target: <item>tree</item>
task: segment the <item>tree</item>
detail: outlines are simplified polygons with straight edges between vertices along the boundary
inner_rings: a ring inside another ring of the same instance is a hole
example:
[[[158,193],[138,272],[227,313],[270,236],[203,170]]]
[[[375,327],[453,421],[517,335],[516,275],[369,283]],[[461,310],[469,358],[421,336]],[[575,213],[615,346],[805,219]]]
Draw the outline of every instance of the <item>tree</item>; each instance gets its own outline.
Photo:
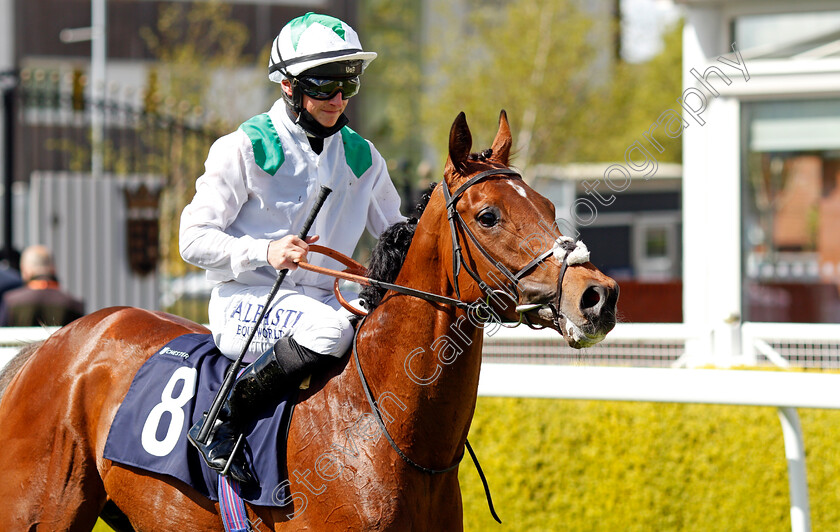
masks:
[[[411,200],[410,186],[415,181],[414,170],[422,158],[422,137],[418,135],[421,109],[421,68],[423,52],[422,37],[422,2],[411,0],[363,0],[360,6],[359,31],[365,48],[380,53],[363,77],[362,113],[364,133],[374,141],[378,149],[388,161],[392,176],[405,200]]]
[[[237,120],[227,112],[238,91],[247,83],[252,83],[254,79],[240,80],[227,78],[223,84],[228,90],[230,98],[205,98],[213,86],[213,76],[220,71],[240,69],[245,65],[253,65],[253,59],[246,56],[243,52],[251,34],[246,26],[232,17],[232,4],[223,4],[215,0],[188,4],[174,3],[162,5],[155,28],[143,28],[139,31],[149,50],[158,58],[158,63],[150,72],[167,96],[178,102],[187,102],[194,107],[212,105],[216,115],[224,119]]]
[[[249,87],[260,87],[262,79],[247,73],[255,61],[243,53],[250,36],[248,28],[232,16],[234,6],[216,1],[162,5],[156,27],[141,29],[141,35],[158,61],[150,70],[144,98],[145,118],[152,122],[146,131],[149,154],[155,172],[165,177],[166,185],[160,204],[161,266],[165,276],[173,278],[195,270],[181,259],[178,244],[178,226],[181,212],[194,194],[195,179],[203,172],[203,164],[211,143],[219,136],[232,130],[248,114],[237,104],[249,99],[251,105],[264,105],[256,98],[243,98]],[[178,308],[169,310],[197,320],[206,320],[206,308],[202,304],[200,309]]]
[[[601,105],[593,112],[589,126],[585,129],[574,155],[577,161],[616,161],[624,159],[624,151],[636,140],[640,140],[643,132],[647,131],[666,109],[677,107],[676,99],[682,95],[682,23],[677,23],[664,34],[663,47],[659,54],[644,63],[634,64],[622,62],[615,66],[613,79]],[[656,154],[658,161],[680,163],[682,159],[682,138],[670,139],[658,133],[656,137],[665,151]]]
[[[605,89],[609,73],[606,69],[592,70],[598,51],[591,36],[592,21],[569,0],[534,0],[529,2],[457,3],[440,8],[449,10],[440,12],[438,30],[446,32],[446,36],[434,39],[429,52],[428,77],[424,103],[424,118],[431,146],[445,146],[449,126],[459,110],[465,112],[477,135],[476,148],[490,144],[500,109],[505,108],[511,120],[519,154],[527,160],[516,162],[526,165],[532,162],[560,162],[572,160],[576,140],[568,133],[578,130],[592,91]],[[519,142],[523,138],[530,141],[524,146]]]
[[[644,64],[628,64],[614,58],[616,22],[606,13],[595,15],[582,11],[582,3],[571,0],[533,0],[526,2],[465,0],[458,2],[431,0],[424,12],[418,13],[415,1],[365,0],[360,18],[367,24],[366,38],[381,55],[364,80],[374,87],[375,97],[368,97],[365,117],[373,117],[372,137],[388,157],[421,157],[432,162],[437,177],[445,159],[449,127],[458,112],[465,111],[475,133],[475,150],[490,144],[500,109],[506,109],[513,128],[518,166],[623,160],[624,152],[681,93],[681,27],[669,31],[662,54]],[[680,161],[680,139],[667,142],[662,161]]]

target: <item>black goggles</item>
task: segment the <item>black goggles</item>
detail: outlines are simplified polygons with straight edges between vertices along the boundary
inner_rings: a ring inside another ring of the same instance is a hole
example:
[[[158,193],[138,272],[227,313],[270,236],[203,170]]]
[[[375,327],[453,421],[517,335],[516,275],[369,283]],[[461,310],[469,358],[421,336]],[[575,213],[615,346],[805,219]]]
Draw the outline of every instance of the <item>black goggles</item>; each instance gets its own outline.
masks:
[[[340,90],[343,99],[348,99],[358,93],[360,85],[360,79],[358,76],[348,79],[325,79],[309,77],[298,78],[298,84],[301,89],[302,93],[316,100],[329,100]]]

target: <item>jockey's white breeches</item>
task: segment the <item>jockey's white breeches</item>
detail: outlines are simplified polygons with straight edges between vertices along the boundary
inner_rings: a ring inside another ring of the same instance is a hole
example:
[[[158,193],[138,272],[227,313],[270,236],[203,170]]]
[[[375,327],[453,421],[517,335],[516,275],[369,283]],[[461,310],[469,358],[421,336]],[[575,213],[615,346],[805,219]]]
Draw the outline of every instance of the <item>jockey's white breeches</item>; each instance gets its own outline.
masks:
[[[292,288],[281,287],[274,298],[246,352],[244,362],[249,363],[268,350],[281,338],[292,335],[298,344],[320,354],[340,357],[351,345],[353,330],[348,318],[352,315],[339,304],[331,291],[313,287],[300,285]],[[209,326],[217,346],[225,356],[235,359],[239,356],[267,300],[271,287],[246,285],[230,281],[217,285],[212,291],[209,306]]]

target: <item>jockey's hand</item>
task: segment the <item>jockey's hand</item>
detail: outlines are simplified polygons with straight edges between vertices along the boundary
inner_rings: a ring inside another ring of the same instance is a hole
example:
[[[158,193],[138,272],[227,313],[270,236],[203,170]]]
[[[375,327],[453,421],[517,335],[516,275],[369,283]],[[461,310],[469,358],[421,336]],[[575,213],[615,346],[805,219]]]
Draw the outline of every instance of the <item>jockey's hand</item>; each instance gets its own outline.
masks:
[[[304,241],[295,235],[288,235],[280,239],[270,242],[268,249],[268,261],[271,266],[278,270],[286,269],[295,270],[298,262],[306,262],[306,258],[309,248],[308,244],[316,242],[319,238],[317,235],[309,237]]]

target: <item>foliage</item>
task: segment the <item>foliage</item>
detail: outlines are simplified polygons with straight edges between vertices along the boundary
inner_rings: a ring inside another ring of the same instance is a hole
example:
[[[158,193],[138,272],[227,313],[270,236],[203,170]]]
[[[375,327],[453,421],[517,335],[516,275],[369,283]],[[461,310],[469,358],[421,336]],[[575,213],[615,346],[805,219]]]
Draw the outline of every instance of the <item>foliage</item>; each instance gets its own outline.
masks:
[[[569,159],[567,144],[552,142],[548,124],[560,131],[573,131],[577,110],[586,104],[584,87],[592,83],[588,70],[598,50],[586,38],[592,22],[569,0],[536,0],[528,3],[506,2],[470,6],[468,13],[457,13],[458,4],[440,8],[452,10],[441,18],[450,21],[447,35],[430,43],[429,61],[433,66],[434,77],[424,102],[424,118],[432,135],[428,141],[439,145],[448,138],[448,130],[457,112],[464,111],[475,130],[489,132],[476,138],[477,148],[489,145],[500,108],[505,108],[515,127],[515,139],[532,133],[531,159],[542,159],[541,153],[550,148],[556,161]],[[527,132],[529,116],[535,119],[534,126]]]
[[[575,152],[576,161],[607,161],[622,160],[626,149],[636,140],[643,141],[642,136],[667,108],[679,110],[677,99],[682,93],[682,24],[678,23],[663,36],[664,46],[660,53],[645,63],[633,64],[623,62],[616,65],[613,79],[603,104],[591,106],[585,118],[582,136]],[[660,127],[654,135],[662,145],[664,152],[654,154],[660,162],[673,162],[678,163],[682,161],[682,138],[670,139],[662,134]]]
[[[363,37],[365,48],[378,52],[378,57],[366,71],[363,79],[364,89],[364,112],[365,132],[378,140],[376,144],[385,147],[382,151],[393,152],[399,157],[416,158],[417,154],[407,152],[417,148],[415,134],[419,117],[419,97],[421,44],[420,26],[417,22],[420,15],[420,3],[409,0],[363,0],[359,11],[365,14],[360,19],[360,33]]]
[[[180,213],[193,196],[195,180],[202,172],[203,163],[210,145],[216,137],[231,130],[240,118],[231,102],[238,101],[237,95],[256,80],[249,77],[227,76],[224,84],[212,83],[213,76],[252,64],[253,60],[243,53],[251,33],[246,26],[232,17],[233,5],[213,1],[187,4],[172,3],[161,5],[156,28],[141,28],[141,35],[149,48],[159,61],[158,66],[150,70],[144,100],[146,113],[159,113],[162,107],[178,110],[172,122],[161,124],[164,128],[158,131],[151,130],[153,148],[152,152],[160,157],[160,173],[167,177],[167,185],[161,200],[161,237],[163,270],[169,277],[182,275],[191,270],[180,257],[177,240]],[[199,122],[204,131],[201,135],[184,135],[183,131],[191,112],[202,118]],[[222,86],[222,93],[210,93],[211,88]]]
[[[503,524],[498,526],[489,514],[481,482],[467,456],[459,470],[464,506],[465,531],[592,532],[616,531],[627,532],[719,532],[784,532],[790,530],[787,468],[780,423],[775,408],[479,397],[470,437],[492,490],[493,500]],[[840,509],[836,504],[835,478],[840,467],[840,443],[835,433],[840,422],[840,411],[800,409],[806,454],[813,531],[836,530],[840,527]]]
[[[489,145],[500,108],[505,108],[511,121],[519,158],[515,163],[522,168],[537,163],[599,162],[624,159],[624,150],[651,125],[666,108],[674,106],[681,89],[681,33],[678,27],[669,32],[662,54],[648,63],[637,65],[627,64],[614,58],[615,22],[604,13],[595,17],[581,10],[573,0],[534,0],[526,3],[497,0],[493,2],[472,2],[465,13],[461,4],[434,3],[438,21],[447,21],[432,38],[424,56],[425,66],[422,119],[428,143],[444,154],[449,127],[458,112],[465,111],[474,130],[487,132],[475,138],[476,149]],[[661,160],[680,161],[679,140],[670,142]]]
[[[160,62],[163,75],[169,81],[163,93],[177,101],[185,101],[194,106],[206,104],[205,97],[214,71],[223,68],[236,68],[251,62],[242,52],[251,34],[246,26],[232,17],[233,5],[214,1],[188,4],[174,3],[161,5],[155,29],[145,27],[140,30],[141,36],[150,50]],[[161,81],[157,72],[152,69],[148,83],[147,104]]]
[[[411,0],[361,0],[358,29],[365,49],[376,51],[379,55],[366,71],[362,79],[363,89],[360,101],[350,105],[361,105],[362,133],[373,141],[388,162],[390,174],[407,207],[414,202],[412,186],[416,180],[415,170],[422,159],[422,139],[419,133],[422,72],[422,27],[418,22],[422,17],[423,3]],[[372,240],[366,234],[359,247],[363,249],[372,247]]]
[[[459,472],[465,508],[465,530],[590,531],[765,531],[790,531],[787,467],[780,423],[775,408],[499,398],[480,397],[469,437],[487,475],[503,526],[497,525],[489,515],[480,479],[466,459]],[[840,524],[840,510],[836,508],[834,482],[840,463],[840,445],[834,432],[840,419],[840,412],[801,409],[814,530],[836,530]]]
[[[402,198],[403,212],[408,212],[415,201],[416,169],[422,160],[422,139],[419,135],[423,52],[421,23],[423,3],[410,0],[360,0],[357,28],[364,49],[377,52],[378,56],[366,70],[362,78],[362,92],[350,106],[357,106],[361,124],[359,130],[366,138],[371,139],[388,163],[390,176]],[[357,260],[365,264],[376,240],[365,231],[353,256]]]

